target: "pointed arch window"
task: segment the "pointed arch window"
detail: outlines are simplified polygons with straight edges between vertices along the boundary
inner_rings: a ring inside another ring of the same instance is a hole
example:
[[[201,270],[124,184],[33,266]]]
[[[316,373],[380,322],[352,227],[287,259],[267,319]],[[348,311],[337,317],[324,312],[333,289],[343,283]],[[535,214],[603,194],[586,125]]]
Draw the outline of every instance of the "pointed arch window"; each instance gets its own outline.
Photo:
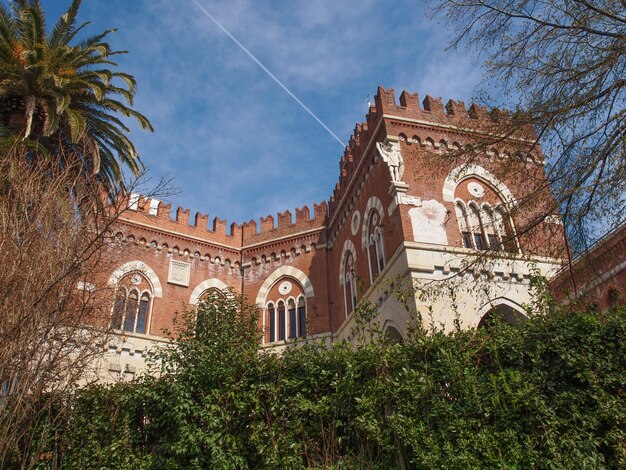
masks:
[[[469,202],[469,213],[470,229],[473,235],[474,246],[478,250],[484,250],[487,248],[485,243],[485,239],[481,217],[480,210],[475,202]]]
[[[471,232],[469,223],[467,215],[467,210],[465,204],[461,201],[456,201],[455,208],[460,231],[461,233],[463,246],[466,248],[473,248],[473,237]]]
[[[267,307],[267,313],[268,311],[267,319],[267,323],[269,331],[269,341],[274,343],[277,339],[276,330],[276,312],[275,307],[273,303],[269,303]]]
[[[502,205],[498,205],[495,209],[488,203],[484,203],[480,208],[475,201],[471,201],[466,205],[462,200],[456,200],[455,209],[461,235],[462,243],[465,248],[471,248],[479,250],[503,250],[514,253],[520,251],[510,216]]]
[[[306,304],[304,297],[300,297],[298,301],[298,337],[302,337],[306,336],[307,332]]]
[[[278,302],[278,340],[280,341],[285,339],[286,335],[286,315],[285,304],[282,300]]]
[[[123,330],[126,332],[133,332],[135,323],[138,305],[138,292],[134,289],[130,291],[126,304],[123,326]]]
[[[373,283],[376,278],[383,270],[385,266],[384,246],[382,224],[382,218],[377,209],[372,209],[368,215],[367,220],[367,225],[368,229],[367,234],[368,245],[367,249],[368,257],[368,262],[370,273],[370,281]]]
[[[111,327],[114,329],[121,330],[124,313],[124,308],[126,300],[127,294],[125,287],[120,287],[117,291],[113,309],[113,314],[111,323]]]
[[[142,288],[141,283],[148,284],[143,277],[138,274],[133,274],[129,283],[130,287],[123,285],[118,287],[113,305],[111,321],[111,328],[117,330],[121,330],[128,333],[136,333],[145,334],[148,329],[148,323],[153,296],[151,292]],[[124,284],[129,279],[122,279],[120,284]]]
[[[288,339],[292,339],[297,337],[297,314],[296,305],[294,299],[290,298],[288,301],[288,312],[289,318],[288,325],[289,325],[288,332],[289,330]]]
[[[144,292],[141,297],[139,305],[137,320],[135,328],[135,332],[140,333],[145,333],[147,324],[148,310],[150,302],[150,296]]]
[[[263,341],[271,343],[276,341],[291,340],[307,336],[307,308],[304,288],[292,278],[286,278],[282,277],[273,285],[281,287],[274,290],[269,301],[265,305],[264,329],[265,333]]]
[[[357,303],[356,292],[355,280],[354,261],[352,253],[348,253],[346,260],[344,272],[345,272],[344,283],[344,293],[346,312],[347,317],[354,309]]]

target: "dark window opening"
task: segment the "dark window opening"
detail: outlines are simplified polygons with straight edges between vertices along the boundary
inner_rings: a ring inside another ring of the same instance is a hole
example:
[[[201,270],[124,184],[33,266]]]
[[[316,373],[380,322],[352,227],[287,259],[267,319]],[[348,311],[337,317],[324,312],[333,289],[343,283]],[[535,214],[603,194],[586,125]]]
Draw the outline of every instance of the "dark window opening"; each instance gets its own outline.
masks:
[[[306,308],[304,304],[304,300],[302,298],[299,303],[298,312],[298,320],[299,332],[298,337],[305,337],[307,333],[306,316]]]
[[[269,334],[269,341],[272,342],[276,341],[275,319],[275,310],[273,305],[272,305],[268,308],[268,312]]]
[[[483,250],[485,249],[484,245],[483,238],[482,234],[478,233],[474,233],[474,237],[475,245],[477,250]]]
[[[463,246],[466,248],[472,248],[472,236],[470,232],[462,232],[463,242]]]
[[[286,329],[285,307],[284,304],[280,304],[278,308],[279,325],[279,329],[278,340],[280,341],[285,339]]]
[[[295,304],[291,305],[291,303],[290,302],[289,315],[289,339],[297,338],[296,337],[296,331],[297,333],[296,326],[296,311]]]

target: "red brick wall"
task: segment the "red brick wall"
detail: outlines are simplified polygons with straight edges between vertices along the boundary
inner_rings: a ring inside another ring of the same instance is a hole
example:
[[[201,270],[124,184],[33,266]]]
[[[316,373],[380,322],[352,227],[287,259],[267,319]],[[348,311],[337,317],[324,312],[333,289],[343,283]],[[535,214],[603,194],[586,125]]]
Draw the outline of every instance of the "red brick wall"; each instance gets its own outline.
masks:
[[[160,203],[156,214],[149,215],[150,200],[140,199],[137,210],[127,212],[119,224],[121,242],[112,245],[109,254],[119,260],[118,265],[135,260],[143,261],[155,271],[163,288],[163,297],[154,300],[150,329],[151,334],[158,335],[165,328],[171,328],[174,313],[188,303],[193,289],[204,280],[217,278],[253,302],[266,279],[279,267],[292,266],[303,272],[313,284],[315,296],[307,300],[309,332],[313,334],[336,330],[345,319],[343,295],[339,275],[344,243],[350,238],[356,249],[355,272],[361,294],[370,287],[367,252],[362,245],[361,227],[355,236],[351,231],[352,214],[359,210],[362,225],[367,215],[364,211],[370,196],[375,196],[381,201],[385,259],[389,261],[404,240],[413,240],[413,231],[408,212],[412,206],[400,205],[389,215],[388,209],[394,199],[389,193],[391,181],[388,167],[377,154],[375,143],[384,141],[387,136],[398,137],[405,165],[403,180],[409,185],[408,195],[441,202],[449,212],[444,224],[449,245],[462,246],[453,202],[443,200],[443,184],[449,173],[469,158],[457,156],[454,147],[473,143],[474,135],[462,129],[487,129],[490,122],[485,109],[473,105],[466,111],[463,103],[451,101],[444,107],[440,100],[427,96],[421,106],[417,94],[402,93],[398,105],[393,91],[380,88],[364,124],[358,124],[340,161],[339,180],[328,202],[283,213],[240,224],[230,224],[216,217],[209,226],[209,216],[198,213],[190,218],[190,210],[180,208],[171,216],[171,206]],[[473,160],[505,183],[519,203],[519,210],[512,214],[516,228],[525,227],[554,203],[545,184],[541,152],[537,149],[534,163],[509,156],[505,159],[482,154]],[[519,233],[523,253],[548,255],[546,237],[558,235],[561,226],[537,220],[532,229]],[[172,258],[191,262],[189,288],[167,283],[169,263]],[[541,203],[525,204],[527,195],[538,190],[546,192]],[[520,142],[506,142],[494,150],[513,155]],[[494,202],[499,198],[489,187],[485,199]],[[414,137],[422,143],[430,139],[436,144],[428,147],[412,141]],[[533,137],[531,130],[517,138]],[[462,186],[458,194],[469,199]],[[443,139],[448,146],[438,147]],[[218,256],[221,264],[213,263]],[[241,278],[239,266],[244,267]]]
[[[555,299],[561,303],[577,301],[583,308],[589,304],[594,304],[600,309],[605,309],[617,305],[626,305],[626,224],[599,241],[591,250],[590,250],[575,261],[571,267],[568,266],[550,282],[550,288]]]

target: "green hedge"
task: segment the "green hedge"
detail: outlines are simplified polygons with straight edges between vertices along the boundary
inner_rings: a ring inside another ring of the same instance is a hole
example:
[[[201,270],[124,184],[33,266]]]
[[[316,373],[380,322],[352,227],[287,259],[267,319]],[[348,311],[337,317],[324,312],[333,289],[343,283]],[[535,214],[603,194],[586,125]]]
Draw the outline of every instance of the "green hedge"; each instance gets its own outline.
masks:
[[[496,323],[488,329],[416,335],[401,344],[339,345],[327,349],[316,345],[290,349],[282,357],[255,352],[256,334],[247,334],[254,323],[253,314],[237,317],[234,305],[220,307],[227,314],[217,313],[204,305],[200,314],[210,319],[204,334],[189,335],[190,323],[183,324],[181,341],[161,355],[162,376],[136,383],[88,389],[80,394],[62,433],[62,462],[69,468],[342,468],[624,468],[626,464],[626,310],[597,313],[555,313],[535,317],[517,326]],[[213,334],[226,326],[227,335]]]

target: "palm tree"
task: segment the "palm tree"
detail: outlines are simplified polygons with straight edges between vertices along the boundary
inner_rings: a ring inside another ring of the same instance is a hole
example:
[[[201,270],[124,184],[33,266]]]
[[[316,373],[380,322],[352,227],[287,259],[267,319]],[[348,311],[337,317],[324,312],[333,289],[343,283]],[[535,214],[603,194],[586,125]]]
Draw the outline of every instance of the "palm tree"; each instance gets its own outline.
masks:
[[[81,0],[74,0],[49,33],[46,32],[45,15],[38,0],[14,0],[9,9],[0,2],[0,126],[5,126],[25,141],[36,142],[48,149],[47,157],[56,156],[61,164],[68,155],[81,160],[82,172],[86,175],[92,174],[110,190],[115,191],[123,186],[122,163],[137,177],[143,167],[133,144],[127,136],[129,129],[122,120],[122,116],[133,118],[145,129],[153,130],[147,118],[132,108],[136,82],[132,76],[122,72],[108,70],[118,66],[110,57],[127,51],[113,51],[104,40],[113,30],[78,41],[76,37],[88,23],[77,26],[76,19]]]

